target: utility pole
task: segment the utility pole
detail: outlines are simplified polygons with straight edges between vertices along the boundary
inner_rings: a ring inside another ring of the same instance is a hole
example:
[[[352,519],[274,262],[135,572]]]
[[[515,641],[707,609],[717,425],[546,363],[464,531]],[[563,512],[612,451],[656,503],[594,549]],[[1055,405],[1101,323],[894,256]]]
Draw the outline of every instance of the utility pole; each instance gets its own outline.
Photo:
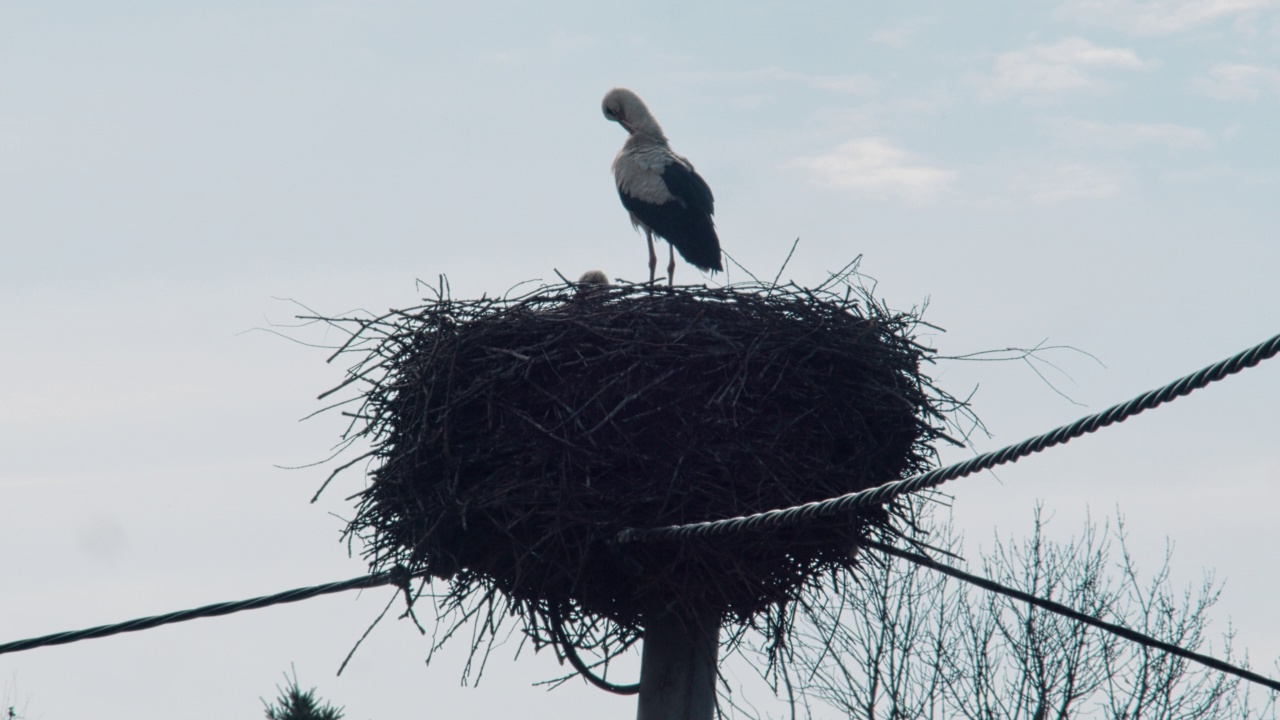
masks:
[[[692,612],[664,607],[649,613],[645,620],[637,720],[713,720],[715,706],[718,651],[719,647],[719,613],[706,611]]]

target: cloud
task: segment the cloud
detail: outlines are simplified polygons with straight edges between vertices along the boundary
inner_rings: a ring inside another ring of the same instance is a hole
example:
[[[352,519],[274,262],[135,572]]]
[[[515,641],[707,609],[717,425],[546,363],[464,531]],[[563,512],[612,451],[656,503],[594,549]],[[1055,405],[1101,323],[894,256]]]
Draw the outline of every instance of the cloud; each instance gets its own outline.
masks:
[[[841,93],[866,93],[874,88],[874,82],[866,75],[818,75],[803,78],[802,82],[815,89]]]
[[[1172,150],[1204,149],[1213,147],[1215,141],[1205,132],[1195,128],[1169,123],[1122,123],[1112,124],[1069,118],[1060,118],[1050,121],[1050,131],[1062,139],[1075,144],[1105,147],[1111,149],[1122,150],[1144,145],[1160,145]]]
[[[916,18],[896,23],[875,32],[870,38],[872,42],[898,48],[902,48],[912,44],[923,28],[936,24],[937,18]]]
[[[1002,97],[1019,94],[1026,95],[1045,95],[1094,88],[1104,84],[1091,73],[1099,70],[1110,69],[1138,70],[1150,67],[1130,49],[1101,47],[1081,38],[1069,38],[1053,45],[1040,45],[1021,50],[1003,53],[996,58],[992,74],[979,79],[983,94],[988,97]]]
[[[1280,70],[1242,64],[1218,64],[1211,69],[1207,76],[1193,80],[1193,85],[1204,94],[1220,99],[1229,100],[1255,100],[1266,94],[1280,94]]]
[[[957,176],[955,171],[926,164],[882,137],[866,137],[847,141],[825,154],[813,157],[800,157],[788,165],[807,172],[816,183],[822,186],[880,198],[894,197],[914,202],[930,201],[948,187]]]
[[[1070,200],[1089,199],[1105,199],[1119,195],[1122,189],[1122,179],[1113,171],[1103,167],[1081,164],[1069,164],[1048,168],[1033,176],[1022,178],[1016,183],[1020,192],[1030,203],[1055,204]]]
[[[508,49],[483,51],[478,54],[478,58],[482,63],[500,65],[513,65],[522,63],[526,61],[526,54],[521,48],[506,48]]]
[[[734,107],[745,110],[756,110],[774,101],[774,96],[762,93],[749,93],[736,95],[726,98],[729,103]]]
[[[1224,18],[1256,13],[1270,8],[1280,8],[1280,0],[1149,0],[1145,2],[1130,0],[1066,0],[1054,14],[1060,17],[1114,27],[1136,35],[1167,35],[1186,31]]]
[[[547,42],[547,46],[554,51],[568,53],[575,53],[593,48],[600,44],[598,39],[592,36],[583,34],[572,34],[557,30]]]
[[[1227,166],[1218,165],[1200,168],[1168,171],[1159,175],[1159,180],[1168,184],[1212,183],[1220,187],[1226,182],[1242,186],[1273,186],[1280,185],[1280,172],[1263,170],[1259,171],[1249,171]]]
[[[745,84],[784,83],[800,84],[817,90],[850,94],[863,94],[875,90],[875,82],[869,76],[861,74],[835,75],[812,75],[790,71],[774,66],[752,70],[740,71],[714,71],[685,73],[681,75],[684,80],[697,83],[730,84]]]

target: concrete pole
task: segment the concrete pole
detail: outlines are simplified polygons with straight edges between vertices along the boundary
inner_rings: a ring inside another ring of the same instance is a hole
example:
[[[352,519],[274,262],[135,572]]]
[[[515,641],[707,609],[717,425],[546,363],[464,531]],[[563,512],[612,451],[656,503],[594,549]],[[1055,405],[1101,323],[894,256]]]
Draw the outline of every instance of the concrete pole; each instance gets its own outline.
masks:
[[[665,609],[646,615],[637,720],[712,720],[715,708],[719,626],[718,613],[685,614]]]

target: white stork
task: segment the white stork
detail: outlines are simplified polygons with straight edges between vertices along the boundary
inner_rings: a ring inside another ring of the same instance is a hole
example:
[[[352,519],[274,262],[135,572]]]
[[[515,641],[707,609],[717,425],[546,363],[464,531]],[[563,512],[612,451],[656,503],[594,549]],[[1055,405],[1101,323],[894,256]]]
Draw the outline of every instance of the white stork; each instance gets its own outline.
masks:
[[[654,281],[657,259],[653,239],[655,235],[667,240],[671,248],[668,277],[672,285],[675,265],[674,254],[677,250],[686,261],[703,270],[722,271],[720,244],[713,222],[714,198],[709,186],[696,172],[688,160],[672,151],[662,130],[641,99],[629,89],[615,88],[607,93],[603,101],[603,113],[607,119],[618,122],[630,135],[614,160],[612,166],[622,204],[629,212],[633,227],[644,228],[649,248],[650,283]]]

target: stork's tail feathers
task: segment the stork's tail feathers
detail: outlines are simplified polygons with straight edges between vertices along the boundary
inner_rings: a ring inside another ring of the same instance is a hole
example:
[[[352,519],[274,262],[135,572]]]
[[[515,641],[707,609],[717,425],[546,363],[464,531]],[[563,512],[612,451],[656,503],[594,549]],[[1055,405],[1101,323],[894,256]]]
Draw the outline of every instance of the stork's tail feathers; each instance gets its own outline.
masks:
[[[704,217],[706,223],[692,232],[685,233],[681,239],[672,243],[681,256],[687,262],[705,271],[722,271],[723,267],[719,240],[713,223],[710,217]]]

